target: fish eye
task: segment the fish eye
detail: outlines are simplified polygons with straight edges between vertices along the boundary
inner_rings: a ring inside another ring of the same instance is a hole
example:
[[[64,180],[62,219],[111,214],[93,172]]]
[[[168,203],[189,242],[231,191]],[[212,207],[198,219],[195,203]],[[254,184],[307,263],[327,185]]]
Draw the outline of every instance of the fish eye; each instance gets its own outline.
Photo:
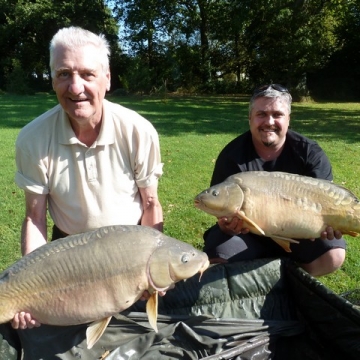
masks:
[[[183,263],[187,263],[189,260],[189,255],[188,254],[184,254],[181,259],[182,264]]]
[[[213,196],[218,196],[219,195],[219,191],[217,190],[213,190],[212,193]]]

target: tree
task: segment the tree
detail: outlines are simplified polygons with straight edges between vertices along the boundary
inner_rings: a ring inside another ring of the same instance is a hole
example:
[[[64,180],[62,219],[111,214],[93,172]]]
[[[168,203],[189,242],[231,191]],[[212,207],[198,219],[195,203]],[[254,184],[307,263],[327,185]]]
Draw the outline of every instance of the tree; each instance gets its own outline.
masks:
[[[216,20],[212,22],[211,31],[211,50],[210,48],[213,69],[218,79],[232,78],[232,83],[236,85],[229,89],[234,91],[247,89],[249,54],[246,52],[245,31],[251,20],[249,4],[245,1],[229,0],[231,1],[220,1],[216,3],[216,8],[213,13],[216,14]]]
[[[171,9],[174,3],[174,0],[124,0],[112,2],[112,7],[116,18],[124,27],[121,32],[121,43],[125,46],[130,57],[133,61],[125,76],[131,89],[137,91],[141,83],[142,90],[147,92],[158,85],[163,77],[163,59],[167,51],[165,44],[167,39],[167,28],[166,24],[171,14]]]
[[[289,87],[295,95],[302,96],[308,95],[306,84],[306,74],[324,66],[332,53],[336,50],[336,45],[335,29],[338,21],[334,15],[336,1],[301,0],[293,1],[276,0],[278,1],[257,0],[251,2],[251,24],[247,27],[245,35],[247,42],[247,51],[251,56],[251,63],[249,67],[249,74],[255,86],[262,83],[271,82],[279,82]]]
[[[95,32],[104,32],[116,53],[118,45],[117,40],[118,27],[111,14],[110,10],[103,1],[95,0],[79,0],[75,1],[53,0],[35,0],[31,1],[19,0],[12,0],[10,6],[7,1],[3,0],[2,5],[6,11],[1,21],[2,30],[4,35],[0,38],[2,48],[10,50],[0,54],[0,62],[4,65],[2,78],[8,81],[13,70],[14,59],[16,59],[17,71],[21,68],[25,76],[24,81],[28,80],[37,89],[50,88],[49,52],[49,42],[59,28],[72,25],[80,26]]]
[[[308,86],[312,92],[321,92],[317,82],[322,83],[323,90],[327,87],[325,79],[336,73],[339,79],[345,76],[351,83],[356,94],[359,66],[359,0],[143,0],[71,0],[0,0],[0,45],[2,49],[0,56],[0,87],[4,89],[6,81],[24,79],[24,90],[29,85],[36,89],[49,88],[50,82],[48,63],[48,44],[54,33],[63,26],[78,25],[95,32],[103,32],[110,42],[112,49],[111,65],[112,75],[112,88],[125,87],[133,91],[148,92],[163,88],[174,90],[181,88],[195,88],[202,91],[248,91],[262,83],[279,82],[289,87],[296,97],[309,95]],[[118,44],[119,27],[122,48]]]
[[[115,2],[117,13],[124,23],[127,30],[125,39],[130,43],[131,55],[142,59],[143,66],[147,66],[148,74],[149,88],[170,74],[181,74],[178,78],[191,80],[194,85],[209,89],[208,85],[219,83],[217,79],[233,74],[238,85],[241,78],[247,79],[247,83],[253,86],[259,83],[274,81],[282,82],[302,94],[306,94],[306,74],[322,67],[336,48],[336,41],[334,30],[338,22],[334,14],[334,5],[338,0],[325,1],[311,0],[278,0],[272,1],[264,0],[126,0]],[[190,55],[193,66],[184,66]],[[176,65],[165,60],[171,58]]]
[[[312,72],[309,77],[309,86],[312,93],[315,98],[322,98],[338,100],[354,100],[358,101],[360,98],[360,3],[356,0],[340,1],[335,11],[339,19],[337,28],[336,29],[337,49],[330,58],[328,63],[322,68],[315,72]]]

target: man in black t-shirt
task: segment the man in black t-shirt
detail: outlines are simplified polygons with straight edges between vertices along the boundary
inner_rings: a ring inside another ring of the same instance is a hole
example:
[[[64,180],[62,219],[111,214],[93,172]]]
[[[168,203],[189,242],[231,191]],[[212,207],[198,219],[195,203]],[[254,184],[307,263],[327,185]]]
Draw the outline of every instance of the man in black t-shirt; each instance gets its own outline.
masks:
[[[333,180],[331,165],[325,153],[317,143],[289,129],[292,98],[287,89],[279,84],[269,84],[256,89],[250,101],[249,112],[249,120],[250,130],[242,134],[226,145],[217,158],[211,181],[211,186],[224,181],[227,177],[236,173],[248,171],[280,171],[329,180]],[[206,231],[204,235],[205,244],[204,249],[213,263],[254,259],[268,257],[283,257],[287,256],[298,262],[307,272],[314,276],[321,276],[332,272],[339,268],[344,262],[346,245],[341,233],[329,227],[322,233],[320,238],[313,240],[302,241],[298,244],[290,244],[291,252],[287,253],[278,245],[269,238],[249,233],[249,229],[243,228],[242,220],[235,217],[231,219],[219,218],[217,224]]]

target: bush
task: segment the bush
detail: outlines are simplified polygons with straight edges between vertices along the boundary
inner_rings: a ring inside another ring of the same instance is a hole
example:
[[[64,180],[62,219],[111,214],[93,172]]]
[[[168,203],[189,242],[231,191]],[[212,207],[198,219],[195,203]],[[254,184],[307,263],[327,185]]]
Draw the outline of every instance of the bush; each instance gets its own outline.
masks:
[[[126,96],[130,93],[125,89],[123,88],[119,88],[117,89],[113,91],[112,91],[110,95],[113,96]]]
[[[24,95],[28,94],[32,94],[34,93],[32,89],[30,87],[28,82],[26,73],[24,71],[19,64],[15,61],[14,60],[13,67],[13,71],[8,75],[7,80],[7,86],[6,88],[7,92],[14,94]]]

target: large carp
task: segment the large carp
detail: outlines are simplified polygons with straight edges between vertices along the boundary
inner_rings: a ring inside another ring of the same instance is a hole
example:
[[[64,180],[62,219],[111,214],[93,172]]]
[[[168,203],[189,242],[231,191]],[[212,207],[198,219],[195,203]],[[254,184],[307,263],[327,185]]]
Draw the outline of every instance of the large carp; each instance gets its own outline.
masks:
[[[146,290],[152,295],[147,303],[147,311],[150,323],[156,332],[157,310],[157,291],[164,291],[172,287],[174,283],[192,277],[198,272],[202,273],[209,265],[207,255],[188,244],[167,236],[151,227],[135,226],[111,226],[72,236],[46,244],[25,256],[0,274],[0,324],[12,319],[17,312],[26,311],[41,323],[52,325],[72,325],[93,322],[87,329],[87,344],[90,349],[102,334],[113,315],[129,307],[139,299]]]
[[[197,195],[195,199],[195,206],[200,209],[219,218],[237,216],[244,220],[244,226],[254,233],[270,237],[290,253],[290,242],[299,242],[295,239],[312,239],[320,237],[321,232],[328,226],[352,236],[357,236],[360,231],[360,203],[358,198],[351,192],[345,188],[326,180],[314,178],[281,172],[251,171],[232,175],[223,182],[211,187]]]

